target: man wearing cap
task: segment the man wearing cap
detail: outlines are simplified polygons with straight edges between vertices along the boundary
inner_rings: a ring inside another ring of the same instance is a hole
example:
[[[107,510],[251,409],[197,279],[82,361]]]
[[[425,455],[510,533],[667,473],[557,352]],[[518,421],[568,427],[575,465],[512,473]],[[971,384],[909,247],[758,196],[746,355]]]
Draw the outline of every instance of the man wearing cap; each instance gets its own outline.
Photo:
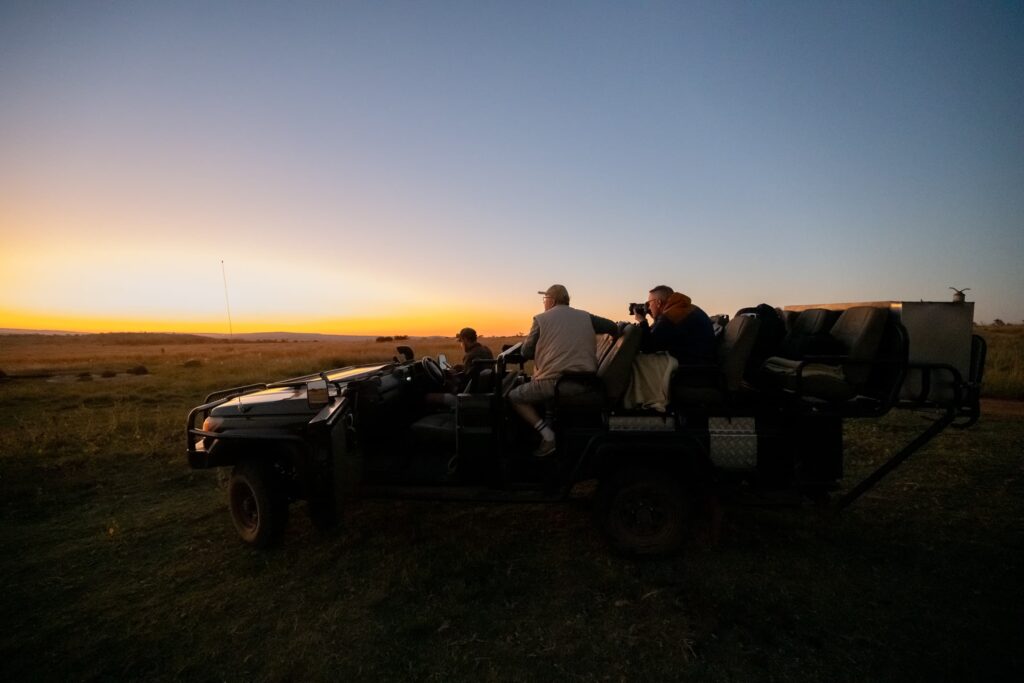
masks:
[[[465,327],[457,333],[456,338],[460,343],[464,351],[464,355],[461,365],[457,365],[454,369],[466,372],[471,372],[472,368],[472,364],[474,360],[490,360],[494,358],[491,349],[478,342],[478,337],[476,332],[473,328]]]
[[[619,329],[612,321],[569,306],[570,300],[569,293],[563,285],[556,284],[539,293],[543,296],[544,312],[534,317],[530,331],[521,349],[524,359],[534,359],[534,371],[531,381],[515,388],[508,395],[509,401],[518,414],[540,434],[541,444],[533,454],[538,457],[548,456],[556,450],[555,433],[546,420],[541,417],[535,405],[553,399],[558,379],[566,372],[596,372],[597,368],[595,333],[616,335]],[[573,387],[566,387],[566,391],[573,391]]]
[[[467,327],[462,329],[457,333],[456,337],[465,352],[461,363],[456,365],[446,373],[444,392],[434,392],[426,395],[425,400],[427,404],[435,406],[443,405],[454,408],[456,402],[455,394],[461,390],[467,383],[467,378],[475,377],[473,365],[473,361],[479,359],[493,360],[492,350],[479,342],[476,331],[472,328]]]

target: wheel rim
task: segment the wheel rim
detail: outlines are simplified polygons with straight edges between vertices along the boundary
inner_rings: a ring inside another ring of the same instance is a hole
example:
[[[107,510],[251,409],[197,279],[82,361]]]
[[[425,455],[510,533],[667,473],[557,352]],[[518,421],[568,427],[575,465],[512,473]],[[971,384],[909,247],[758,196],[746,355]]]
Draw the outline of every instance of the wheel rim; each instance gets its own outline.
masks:
[[[640,486],[623,491],[620,495],[617,518],[621,527],[631,535],[638,538],[650,538],[655,537],[664,532],[669,523],[670,516],[664,504],[654,487],[648,486]]]
[[[232,507],[235,513],[235,517],[239,525],[247,531],[255,531],[259,525],[259,508],[255,494],[250,487],[246,485],[238,484],[232,490]]]

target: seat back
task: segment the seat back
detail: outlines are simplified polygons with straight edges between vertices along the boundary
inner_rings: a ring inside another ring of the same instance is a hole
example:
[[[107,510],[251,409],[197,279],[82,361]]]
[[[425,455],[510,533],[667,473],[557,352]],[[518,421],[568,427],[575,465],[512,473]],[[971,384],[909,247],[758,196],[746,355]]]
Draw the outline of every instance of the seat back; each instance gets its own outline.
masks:
[[[776,311],[782,321],[784,322],[787,334],[791,332],[794,326],[795,322],[799,315],[798,312],[777,307]]]
[[[838,312],[827,309],[819,308],[814,308],[801,311],[798,313],[792,325],[792,334],[809,335],[827,332],[829,328],[834,322],[840,314]]]
[[[741,315],[732,319],[725,328],[718,350],[718,356],[720,371],[724,387],[728,391],[735,391],[740,387],[744,372],[758,333],[760,321],[757,317],[748,315]]]
[[[859,306],[845,309],[830,330],[830,336],[838,342],[851,361],[869,361],[874,360],[879,350],[889,313],[887,309],[868,306]],[[854,362],[843,368],[848,381],[856,385],[865,384],[871,375],[871,368]]]
[[[616,338],[600,363],[596,374],[603,382],[607,397],[614,402],[620,399],[625,393],[631,378],[633,361],[639,350],[642,334],[638,325],[628,325],[623,329],[621,334]]]
[[[753,342],[744,373],[744,377],[752,377],[756,374],[764,360],[777,353],[782,342],[787,333],[787,327],[778,309],[764,303],[754,306],[738,310],[735,317],[754,317],[759,321],[756,338]]]
[[[616,341],[616,338],[609,334],[602,334],[597,336],[596,345],[596,357],[599,368],[602,362],[603,362],[614,345]]]
[[[829,329],[841,314],[837,311],[820,308],[801,310],[792,321],[791,328],[782,341],[779,348],[778,355],[791,359],[800,359],[807,355],[835,355],[841,351],[834,343],[834,339],[828,335]]]

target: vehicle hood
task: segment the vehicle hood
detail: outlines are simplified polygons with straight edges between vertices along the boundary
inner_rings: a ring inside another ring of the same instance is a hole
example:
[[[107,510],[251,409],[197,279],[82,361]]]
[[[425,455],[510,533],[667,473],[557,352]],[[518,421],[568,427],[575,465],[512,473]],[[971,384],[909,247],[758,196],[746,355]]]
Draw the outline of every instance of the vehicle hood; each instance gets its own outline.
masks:
[[[322,406],[310,407],[307,400],[306,383],[320,378],[319,374],[312,374],[271,384],[265,389],[230,399],[212,409],[210,415],[227,418],[233,417],[282,416],[291,415],[309,417],[318,413]],[[392,364],[375,364],[331,370],[325,373],[330,383],[329,392],[332,397],[337,395],[341,388],[350,382],[364,380]]]

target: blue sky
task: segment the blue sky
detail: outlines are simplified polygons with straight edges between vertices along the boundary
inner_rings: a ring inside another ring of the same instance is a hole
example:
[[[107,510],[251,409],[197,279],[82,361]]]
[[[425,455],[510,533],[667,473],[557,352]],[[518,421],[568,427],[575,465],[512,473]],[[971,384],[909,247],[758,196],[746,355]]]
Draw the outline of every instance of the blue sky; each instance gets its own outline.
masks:
[[[763,302],[775,305],[894,299],[946,300],[949,286],[970,287],[978,320],[1024,320],[1024,5],[1017,3],[525,3],[449,2],[301,3],[4,3],[0,8],[0,273],[0,326],[217,330],[225,321],[220,259],[226,262],[237,325],[342,332],[448,332],[470,323],[492,334],[524,330],[540,305],[536,290],[562,281],[580,306],[617,319],[654,284],[672,284],[712,313]]]

